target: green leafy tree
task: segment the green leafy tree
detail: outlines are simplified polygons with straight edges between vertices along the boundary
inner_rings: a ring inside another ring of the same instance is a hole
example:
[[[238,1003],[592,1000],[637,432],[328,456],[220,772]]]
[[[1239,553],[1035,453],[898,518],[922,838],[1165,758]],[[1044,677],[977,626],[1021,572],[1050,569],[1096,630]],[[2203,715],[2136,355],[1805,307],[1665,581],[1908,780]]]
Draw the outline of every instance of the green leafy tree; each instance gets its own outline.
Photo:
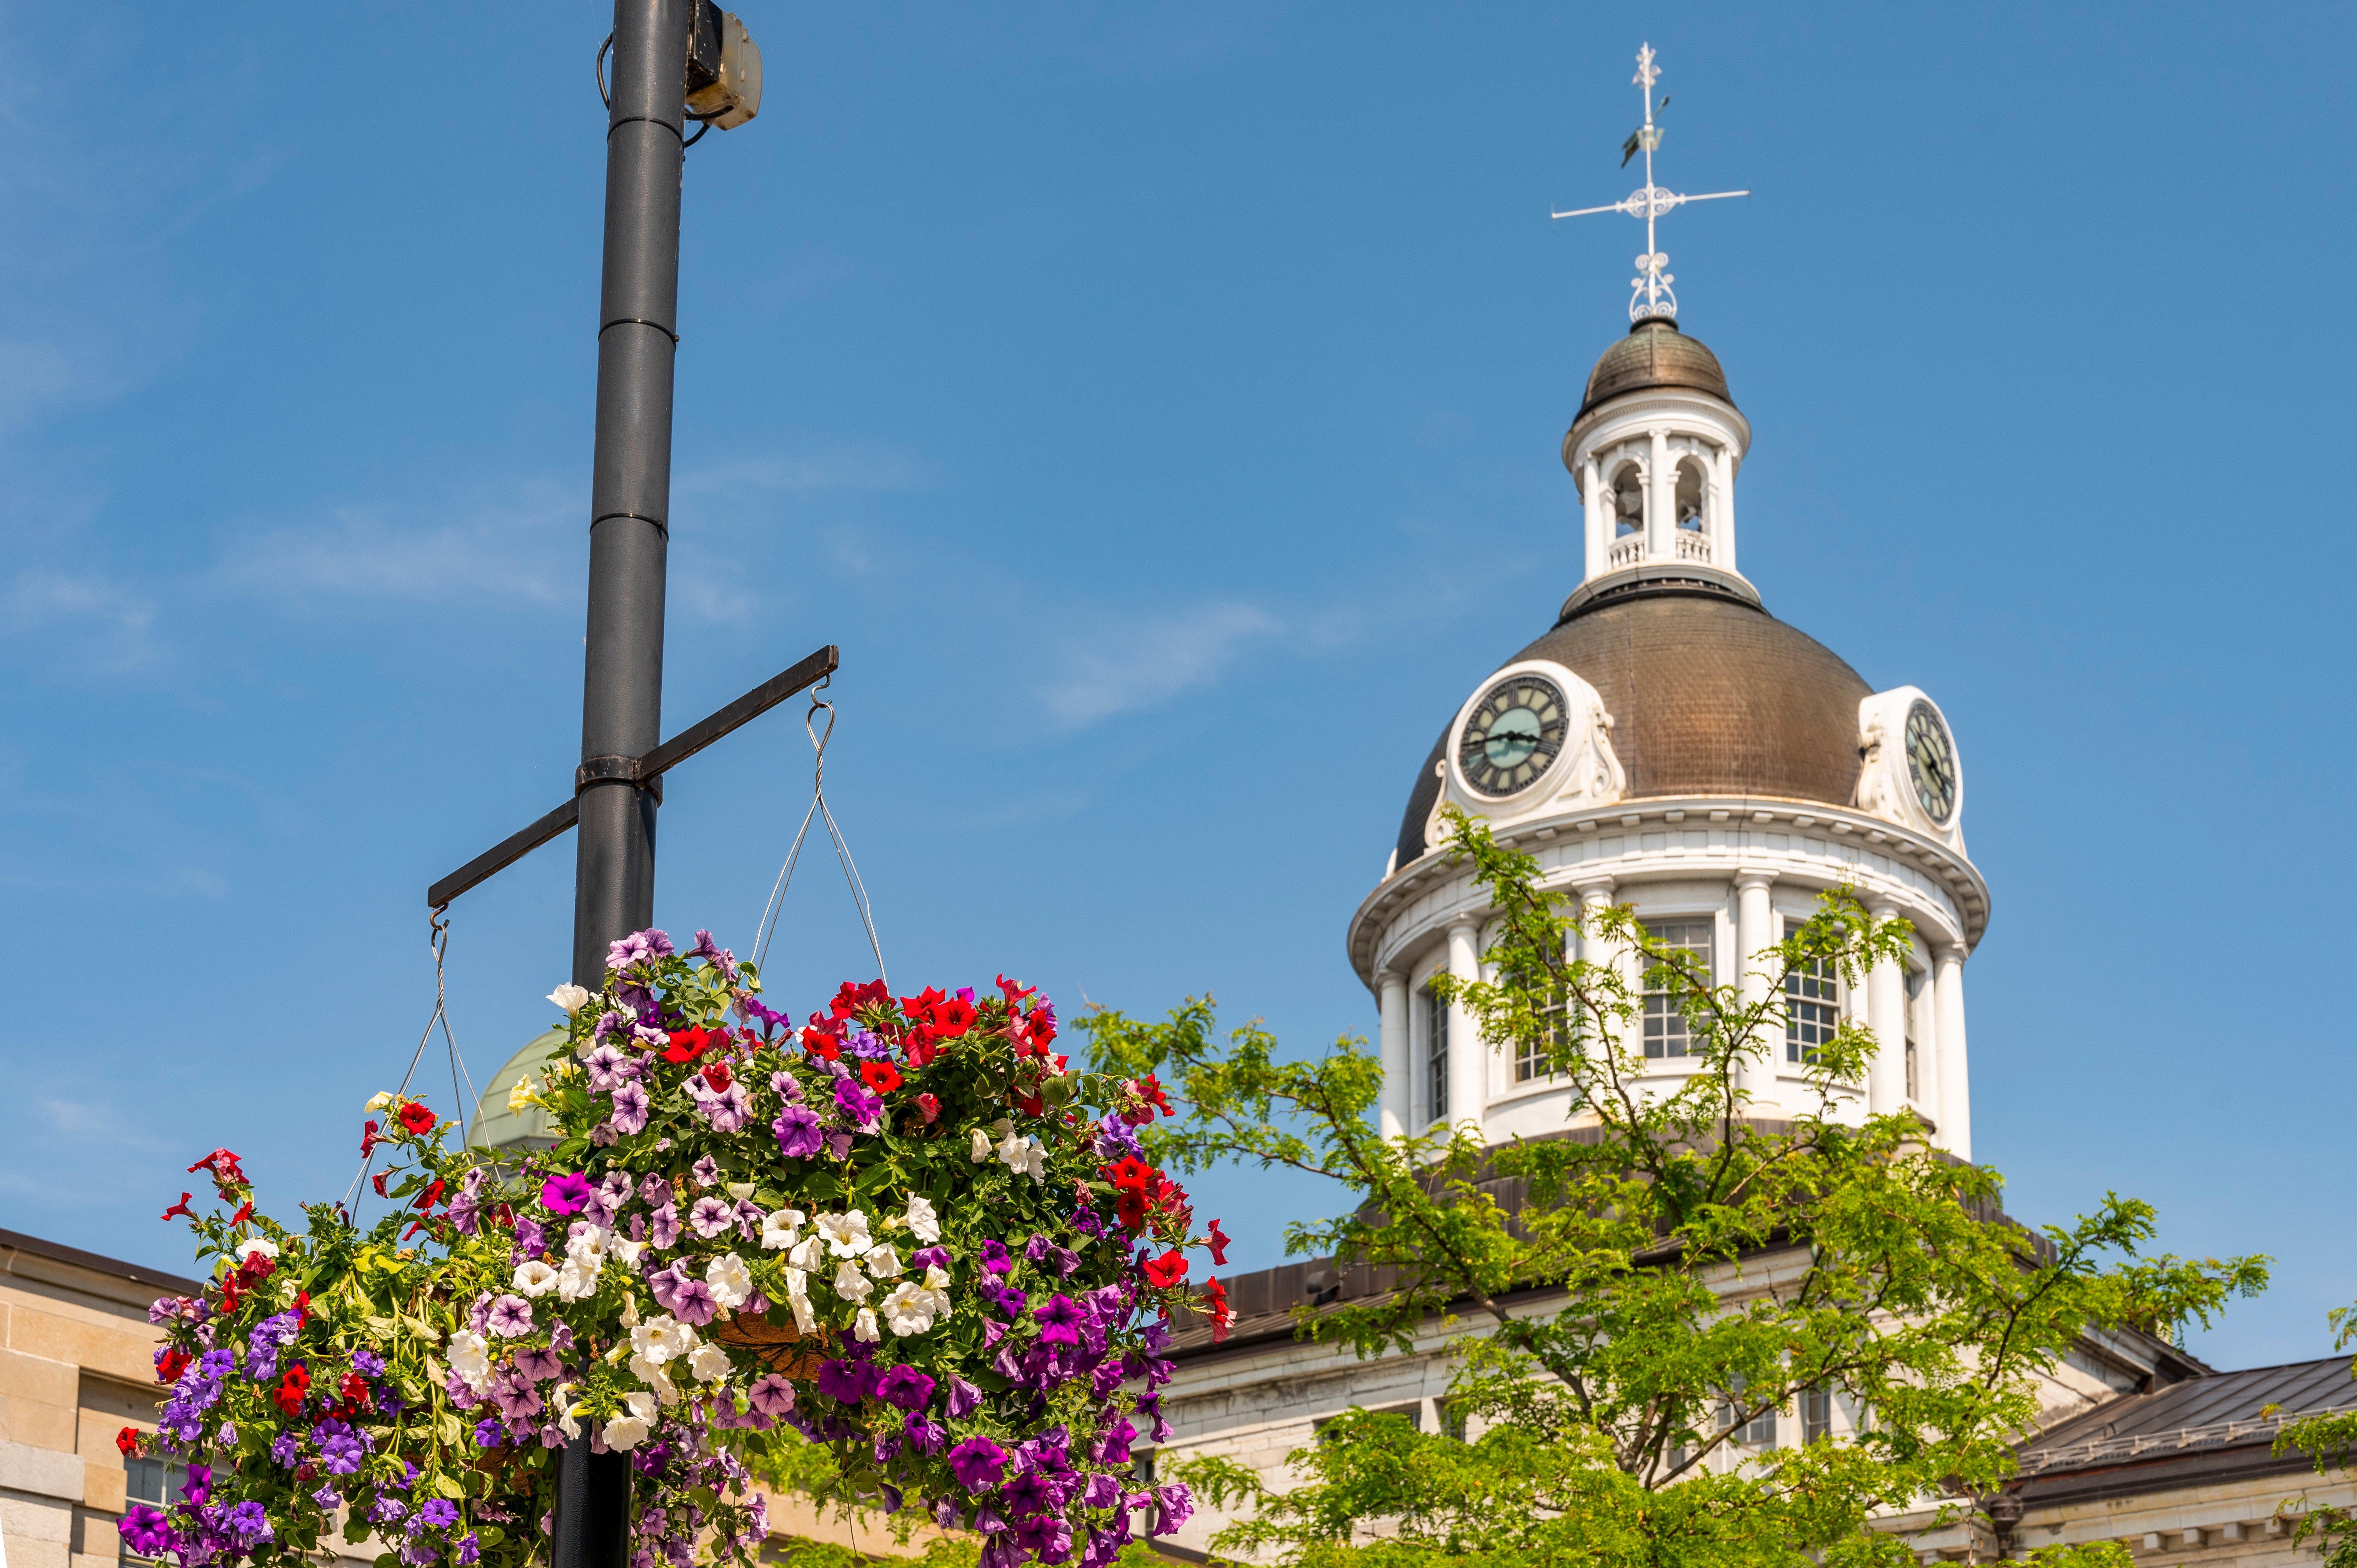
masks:
[[[2285,1423],[2273,1447],[2277,1454],[2298,1452],[2308,1455],[2319,1477],[2346,1476],[2357,1456],[2357,1411],[2308,1416]],[[2339,1505],[2309,1504],[2304,1498],[2287,1509],[2295,1515],[2293,1540],[2295,1547],[2315,1545],[2327,1568],[2357,1568],[2357,1511]],[[2346,1349],[2357,1337],[2357,1307],[2341,1307],[2328,1315],[2336,1349]],[[2352,1363],[2352,1376],[2357,1376],[2357,1363]]]
[[[1498,1051],[1537,1053],[1572,1092],[1566,1132],[1486,1149],[1469,1123],[1443,1134],[1385,1139],[1373,1123],[1382,1065],[1355,1037],[1297,1060],[1255,1025],[1219,1036],[1210,1000],[1190,1000],[1159,1023],[1102,1009],[1082,1022],[1102,1070],[1163,1074],[1184,1100],[1180,1116],[1153,1130],[1155,1159],[1191,1171],[1235,1160],[1333,1178],[1359,1200],[1339,1218],[1290,1227],[1288,1251],[1383,1270],[1386,1294],[1297,1315],[1298,1334],[1370,1357],[1406,1349],[1437,1320],[1464,1327],[1450,1398],[1477,1425],[1473,1441],[1418,1432],[1401,1418],[1353,1412],[1293,1458],[1297,1484],[1278,1490],[1251,1469],[1211,1456],[1182,1466],[1200,1495],[1241,1516],[1218,1537],[1219,1549],[1302,1565],[1824,1563],[1910,1563],[1909,1543],[1871,1527],[1878,1513],[1929,1508],[1946,1520],[2004,1487],[2015,1442],[2034,1428],[2040,1380],[2091,1326],[2134,1325],[2165,1335],[2264,1286],[2264,1258],[2189,1261],[2153,1252],[2154,1211],[2115,1194],[2072,1225],[2033,1231],[2002,1216],[1998,1175],[1932,1150],[1912,1113],[1859,1117],[1854,1107],[1876,1042],[1848,1021],[1809,1055],[1803,1103],[1753,1116],[1743,1066],[1785,1053],[1789,976],[1837,974],[1850,984],[1907,947],[1905,921],[1877,921],[1840,889],[1776,947],[1750,958],[1764,984],[1717,986],[1688,954],[1653,940],[1626,908],[1578,913],[1480,821],[1455,815],[1451,842],[1494,904],[1487,980],[1436,982]],[[1738,1445],[1744,1425],[1810,1394],[1833,1396],[1849,1418],[1840,1436],[1760,1453]],[[1665,1091],[1630,1043],[1647,988],[1674,999],[1691,1042],[1684,1083]],[[1631,954],[1626,965],[1569,958],[1574,936]],[[1491,1195],[1511,1185],[1523,1195],[1511,1209]]]

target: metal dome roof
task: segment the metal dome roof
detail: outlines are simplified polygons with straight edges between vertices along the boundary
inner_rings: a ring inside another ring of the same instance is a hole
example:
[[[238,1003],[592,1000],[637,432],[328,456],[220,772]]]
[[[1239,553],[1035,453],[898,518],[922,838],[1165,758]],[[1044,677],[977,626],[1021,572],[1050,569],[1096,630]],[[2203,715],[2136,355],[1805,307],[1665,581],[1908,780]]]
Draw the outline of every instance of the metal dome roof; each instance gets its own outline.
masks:
[[[1742,598],[1700,587],[1663,584],[1648,591],[1587,604],[1500,666],[1528,659],[1547,659],[1572,670],[1597,689],[1613,719],[1612,744],[1627,773],[1627,796],[1760,796],[1846,806],[1853,798],[1860,766],[1857,746],[1858,705],[1873,690],[1846,662],[1811,638]],[[1441,785],[1435,768],[1444,757],[1451,717],[1418,774],[1397,841],[1399,867],[1425,854],[1424,830]]]
[[[1630,333],[1609,347],[1592,370],[1577,419],[1614,397],[1654,388],[1672,387],[1705,392],[1732,405],[1732,400],[1723,371],[1714,353],[1697,339],[1682,333],[1673,319],[1651,317],[1633,325]]]

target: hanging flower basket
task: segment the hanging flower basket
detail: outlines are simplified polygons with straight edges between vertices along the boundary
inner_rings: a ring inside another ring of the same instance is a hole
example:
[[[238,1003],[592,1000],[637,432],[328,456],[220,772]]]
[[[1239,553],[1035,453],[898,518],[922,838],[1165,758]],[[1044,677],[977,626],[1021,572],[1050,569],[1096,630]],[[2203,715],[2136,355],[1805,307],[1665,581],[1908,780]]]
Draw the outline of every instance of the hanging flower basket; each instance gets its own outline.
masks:
[[[546,1108],[560,1137],[554,1149],[508,1159],[447,1144],[447,1125],[414,1099],[372,1100],[361,1150],[394,1157],[371,1185],[394,1211],[362,1232],[338,1205],[310,1205],[299,1233],[257,1213],[237,1155],[221,1149],[198,1163],[231,1212],[199,1215],[181,1198],[214,1280],[201,1297],[159,1300],[157,1374],[170,1391],[157,1434],[125,1429],[120,1444],[187,1461],[188,1487],[170,1509],[135,1506],[120,1527],[132,1552],[195,1564],[290,1557],[373,1535],[401,1563],[523,1563],[543,1550],[561,1445],[577,1438],[631,1455],[634,1568],[708,1555],[750,1563],[767,1525],[746,1466],[788,1429],[829,1449],[853,1493],[982,1534],[985,1564],[1109,1563],[1141,1517],[1156,1533],[1177,1529],[1192,1509],[1182,1487],[1141,1487],[1130,1460],[1141,1419],[1160,1442],[1170,1313],[1188,1304],[1192,1219],[1184,1190],[1145,1162],[1135,1129],[1170,1109],[1158,1086],[1070,1071],[1048,1000],[1002,977],[992,992],[890,996],[882,982],[845,986],[802,1027],[760,1001],[757,975],[701,931],[686,954],[651,929],[614,943],[603,991],[559,986],[571,1048],[511,1101]]]

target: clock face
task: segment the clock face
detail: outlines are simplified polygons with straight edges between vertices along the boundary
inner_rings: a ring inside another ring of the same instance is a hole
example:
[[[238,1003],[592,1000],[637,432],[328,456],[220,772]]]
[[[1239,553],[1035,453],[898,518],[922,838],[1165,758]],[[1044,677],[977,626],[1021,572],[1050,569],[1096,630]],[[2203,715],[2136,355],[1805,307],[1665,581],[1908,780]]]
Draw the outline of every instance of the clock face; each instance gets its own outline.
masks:
[[[1568,722],[1566,699],[1555,683],[1538,675],[1522,674],[1502,681],[1481,695],[1466,725],[1458,754],[1460,773],[1471,789],[1489,797],[1505,797],[1525,789],[1547,770],[1562,749]]]
[[[1920,803],[1935,823],[1946,824],[1956,807],[1958,775],[1952,740],[1942,719],[1928,703],[1919,699],[1913,703],[1906,717],[1904,735],[1909,772]]]

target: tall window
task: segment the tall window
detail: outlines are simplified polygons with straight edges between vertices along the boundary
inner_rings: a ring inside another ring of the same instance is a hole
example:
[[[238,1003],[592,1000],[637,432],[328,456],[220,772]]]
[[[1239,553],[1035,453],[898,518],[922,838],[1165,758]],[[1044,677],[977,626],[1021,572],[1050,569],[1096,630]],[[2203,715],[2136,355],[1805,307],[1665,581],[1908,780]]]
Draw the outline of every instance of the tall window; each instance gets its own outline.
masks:
[[[1920,1101],[1921,1098],[1919,1077],[1916,1019],[1924,977],[1921,972],[1910,972],[1906,981],[1907,998],[1904,1009],[1905,1043],[1904,1058],[1906,1095],[1910,1101]]]
[[[1448,1089],[1448,1005],[1437,993],[1426,989],[1423,993],[1426,1015],[1426,1076],[1430,1121],[1444,1121],[1449,1114]]]
[[[1794,968],[1786,976],[1785,988],[1787,1002],[1787,1058],[1792,1063],[1814,1063],[1820,1048],[1833,1038],[1838,1025],[1839,977],[1830,959],[1818,957]]]
[[[1744,1385],[1739,1378],[1721,1408],[1720,1425],[1733,1429],[1732,1442],[1740,1445],[1764,1451],[1777,1447],[1777,1412],[1772,1406],[1743,1420],[1749,1408],[1744,1398]]]
[[[1833,1394],[1830,1386],[1820,1384],[1805,1389],[1801,1396],[1802,1440],[1804,1444],[1830,1435],[1833,1429]]]
[[[129,1457],[124,1463],[127,1502],[142,1502],[168,1510],[177,1500],[187,1480],[187,1466],[147,1457]],[[135,1556],[125,1545],[119,1548],[119,1560],[129,1563],[145,1563],[153,1560]]]
[[[1650,985],[1645,994],[1642,1032],[1645,1055],[1650,1058],[1679,1058],[1690,1054],[1692,1047],[1688,1020],[1679,1004],[1690,988],[1682,984],[1674,989],[1657,989]],[[1705,986],[1713,983],[1714,920],[1706,918],[1648,922],[1645,929],[1652,939],[1688,959],[1687,972]]]

